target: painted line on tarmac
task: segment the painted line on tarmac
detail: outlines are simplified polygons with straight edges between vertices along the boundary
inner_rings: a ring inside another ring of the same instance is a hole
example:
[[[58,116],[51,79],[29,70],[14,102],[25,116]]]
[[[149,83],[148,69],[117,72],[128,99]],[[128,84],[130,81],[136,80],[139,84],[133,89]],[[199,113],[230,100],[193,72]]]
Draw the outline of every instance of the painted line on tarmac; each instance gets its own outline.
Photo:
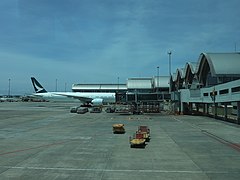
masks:
[[[202,131],[203,133],[212,138],[223,144],[224,144],[240,152],[240,145],[235,143],[233,143],[218,136],[207,131],[203,130]]]
[[[188,124],[188,125],[192,127],[200,130],[201,132],[209,137],[210,137],[216,140],[221,143],[226,145],[240,152],[240,144],[231,142],[218,136],[214,134],[209,132],[209,131],[203,129],[196,125],[192,124],[188,122],[185,122],[181,120],[174,117],[173,118],[173,119],[179,122]]]
[[[20,149],[12,151],[0,153],[0,156],[4,156],[5,155],[18,153],[32,150],[41,148],[45,148],[49,147],[63,144],[68,143],[73,141],[84,140],[89,140],[93,138],[91,137],[76,137],[78,138],[68,139],[64,140],[64,141],[52,143],[51,144],[47,144],[36,146],[23,149]]]
[[[42,145],[28,148],[24,149],[21,149],[7,152],[1,153],[0,156],[11,154],[22,152],[36,149],[50,147],[51,146],[60,145],[65,143],[67,142],[56,142],[58,143],[54,143]]]
[[[188,122],[183,121],[175,117],[173,117],[173,119],[179,122],[188,124],[188,125],[192,127],[200,130],[201,132],[209,137],[210,137],[216,140],[221,143],[226,145],[240,152],[240,145],[238,143],[234,143],[220,137],[208,131],[203,129],[196,125],[192,124]]]
[[[188,170],[190,171],[184,170],[145,170],[123,169],[94,169],[76,168],[70,168],[52,167],[33,167],[15,166],[0,166],[0,168],[14,169],[29,170],[45,170],[62,171],[84,171],[101,172],[130,172],[147,173],[180,173],[196,174],[208,173],[221,174],[236,173],[240,173],[238,172],[218,171],[202,171],[198,170],[194,171]]]

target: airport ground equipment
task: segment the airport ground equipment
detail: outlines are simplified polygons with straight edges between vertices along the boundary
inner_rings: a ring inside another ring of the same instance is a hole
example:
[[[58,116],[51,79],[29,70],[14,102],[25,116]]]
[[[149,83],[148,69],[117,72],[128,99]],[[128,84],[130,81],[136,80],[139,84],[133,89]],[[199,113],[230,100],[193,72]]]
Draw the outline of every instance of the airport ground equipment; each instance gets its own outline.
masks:
[[[88,108],[84,107],[79,107],[77,110],[77,114],[84,114],[88,112]]]
[[[98,107],[93,107],[90,112],[91,113],[101,113],[102,112],[102,108]]]
[[[112,125],[113,129],[113,133],[116,134],[124,134],[125,132],[124,124],[114,124]]]
[[[134,137],[130,137],[129,139],[130,143],[130,147],[133,148],[145,148],[146,144],[145,141],[146,143],[146,139],[145,139],[143,134],[141,133],[136,132],[133,136]]]
[[[115,113],[117,113],[123,115],[128,115],[132,114],[132,110],[131,107],[125,106],[121,106],[123,107],[119,106],[121,107],[116,108]]]
[[[139,126],[138,129],[137,133],[139,133],[143,134],[143,136],[147,143],[148,142],[150,141],[150,128],[149,130],[148,126]]]
[[[115,107],[107,107],[105,111],[108,113],[114,113],[116,109]]]
[[[79,107],[80,106],[73,106],[75,107],[71,107],[70,110],[71,113],[77,113],[77,111]]]

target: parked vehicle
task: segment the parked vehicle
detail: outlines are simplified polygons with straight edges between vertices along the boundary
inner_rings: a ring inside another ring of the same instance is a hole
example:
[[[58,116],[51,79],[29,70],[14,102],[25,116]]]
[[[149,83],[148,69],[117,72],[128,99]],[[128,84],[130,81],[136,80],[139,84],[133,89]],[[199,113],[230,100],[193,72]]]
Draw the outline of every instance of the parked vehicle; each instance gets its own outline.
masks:
[[[146,142],[149,142],[150,140],[150,128],[149,130],[148,126],[139,126],[137,131],[135,131],[137,132],[133,135],[134,136],[129,138],[130,146],[132,148],[145,148],[146,144]]]
[[[147,143],[148,142],[150,141],[150,128],[149,130],[148,126],[139,126],[138,129],[137,133],[139,133],[143,134],[143,136]]]
[[[145,139],[143,134],[141,133],[137,133],[133,135],[134,136],[129,138],[130,146],[132,148],[145,148],[146,144],[145,141],[146,143],[146,139]]]
[[[115,107],[107,107],[105,111],[108,113],[114,113],[116,109]]]
[[[132,110],[128,107],[120,107],[116,109],[115,112],[116,113],[123,115],[128,115],[132,114]]]
[[[102,112],[102,108],[98,107],[93,107],[90,111],[90,113],[101,113]]]
[[[125,132],[124,124],[113,124],[112,128],[113,126],[113,133],[116,134],[124,134]]]
[[[77,111],[79,107],[80,106],[74,106],[76,107],[71,107],[70,112],[73,113],[77,113]]]
[[[84,114],[88,112],[88,108],[84,107],[79,107],[77,110],[77,114]]]

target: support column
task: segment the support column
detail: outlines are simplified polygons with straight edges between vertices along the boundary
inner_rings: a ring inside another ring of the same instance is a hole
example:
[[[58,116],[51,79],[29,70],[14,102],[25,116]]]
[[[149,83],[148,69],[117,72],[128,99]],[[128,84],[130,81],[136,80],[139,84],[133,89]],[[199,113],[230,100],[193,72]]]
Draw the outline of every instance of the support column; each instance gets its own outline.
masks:
[[[209,115],[209,104],[207,102],[206,107],[206,114]]]
[[[197,113],[199,113],[199,105],[200,104],[196,103],[195,102],[196,108]]]
[[[180,102],[180,114],[183,115],[184,113],[184,106],[183,102]]]
[[[237,124],[239,124],[240,126],[240,101],[238,101],[237,104]]]
[[[203,113],[205,116],[206,112],[206,105],[207,104],[203,103]]]
[[[214,117],[216,120],[217,116],[217,103],[214,103]]]
[[[228,118],[227,113],[227,103],[224,103],[224,119],[226,122]]]
[[[192,111],[192,102],[189,102],[189,112],[191,115]]]

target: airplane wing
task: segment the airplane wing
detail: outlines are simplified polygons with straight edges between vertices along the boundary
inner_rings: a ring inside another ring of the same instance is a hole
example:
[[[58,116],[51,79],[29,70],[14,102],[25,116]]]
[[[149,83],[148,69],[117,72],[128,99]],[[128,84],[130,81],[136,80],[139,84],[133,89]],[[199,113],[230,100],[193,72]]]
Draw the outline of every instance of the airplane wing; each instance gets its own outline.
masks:
[[[83,102],[90,102],[94,99],[90,98],[81,96],[73,94],[68,94],[58,93],[54,93],[54,94],[63,96],[71,98],[77,99]]]

